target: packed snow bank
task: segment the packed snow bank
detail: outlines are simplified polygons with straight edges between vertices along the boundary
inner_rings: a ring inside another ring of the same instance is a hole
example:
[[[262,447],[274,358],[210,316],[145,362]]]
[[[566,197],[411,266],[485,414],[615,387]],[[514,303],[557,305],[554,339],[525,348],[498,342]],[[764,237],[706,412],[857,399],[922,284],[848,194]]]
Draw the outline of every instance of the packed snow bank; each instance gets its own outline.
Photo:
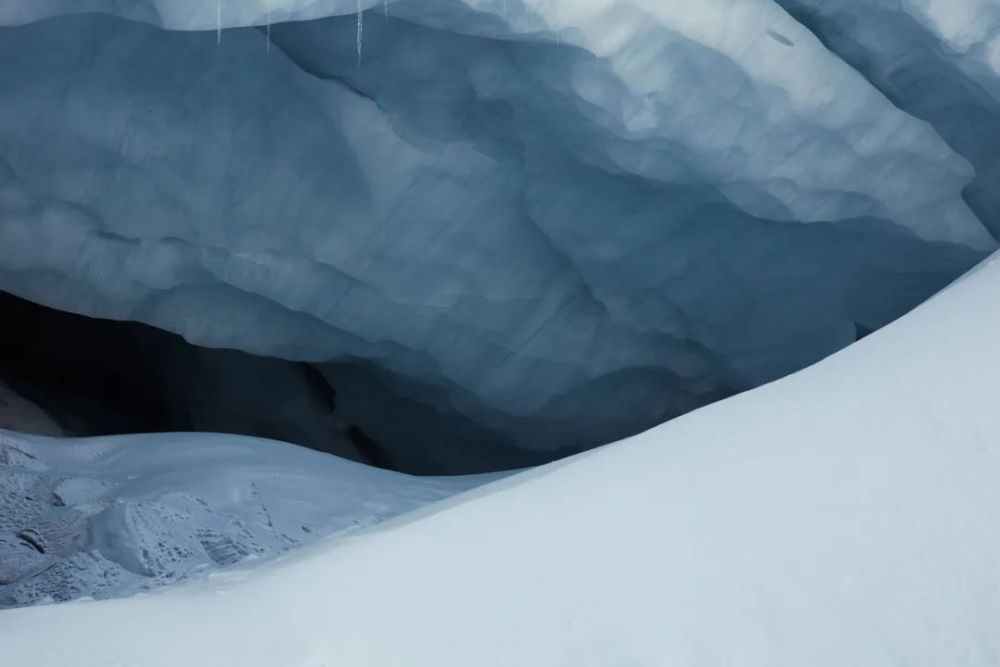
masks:
[[[894,319],[983,258],[994,242],[961,197],[976,173],[930,126],[901,110],[772,1],[680,0],[405,0],[367,12],[361,64],[357,52],[357,3],[255,0],[111,2],[6,0],[0,22],[50,18],[0,31],[0,287],[34,301],[95,316],[141,321],[182,334],[195,343],[313,362],[345,361],[375,367],[384,394],[443,418],[434,433],[471,421],[483,450],[555,453],[607,442],[809,364]],[[431,430],[401,415],[371,437],[397,452],[411,445],[405,434]],[[214,27],[262,24],[268,10],[277,19],[332,18],[215,33]]]
[[[418,478],[377,469],[279,442],[244,437],[200,434],[172,434],[80,439],[48,439],[0,430],[0,608],[87,597],[100,598],[128,595],[250,559],[262,559],[315,539],[370,525],[488,481],[494,477]]]
[[[0,645],[12,665],[178,665],[435,667],[732,665],[782,667],[904,664],[995,667],[1000,650],[1000,536],[997,528],[1000,493],[1000,413],[994,404],[1000,376],[1000,316],[994,306],[1000,289],[1000,261],[994,260],[896,323],[806,371],[684,417],[628,440],[553,466],[516,476],[346,540],[315,543],[279,562],[140,597],[0,612]]]

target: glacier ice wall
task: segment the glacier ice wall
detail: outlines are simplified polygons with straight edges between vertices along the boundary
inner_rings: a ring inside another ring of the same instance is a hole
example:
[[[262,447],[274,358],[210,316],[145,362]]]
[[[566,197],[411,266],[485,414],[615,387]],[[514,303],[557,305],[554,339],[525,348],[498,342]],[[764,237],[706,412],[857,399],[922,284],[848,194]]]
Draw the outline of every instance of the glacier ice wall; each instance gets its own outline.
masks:
[[[553,452],[598,444],[802,367],[889,321],[931,294],[993,248],[988,144],[995,119],[981,47],[957,53],[929,10],[891,10],[876,0],[828,4],[806,0],[721,0],[573,1],[428,0],[381,3],[338,2],[271,0],[88,2],[14,0],[0,10],[0,119],[0,288],[51,306],[115,319],[134,319],[182,334],[196,343],[319,363],[329,376],[369,367],[363,380],[393,399],[353,400],[358,412],[395,415],[372,429],[377,439],[401,444],[417,429],[447,436],[434,419],[475,424],[467,439]],[[934,85],[894,83],[893,67],[925,72]],[[960,121],[970,108],[984,109],[972,126]],[[937,72],[963,74],[942,83]]]
[[[1000,175],[1000,4],[981,0],[882,2],[870,0],[845,0],[834,4],[813,0],[780,0],[803,24],[810,27],[831,49],[860,72],[901,109],[932,124],[949,145],[975,167],[976,176],[965,193],[971,207],[994,234],[1000,233],[1000,189],[994,187]]]

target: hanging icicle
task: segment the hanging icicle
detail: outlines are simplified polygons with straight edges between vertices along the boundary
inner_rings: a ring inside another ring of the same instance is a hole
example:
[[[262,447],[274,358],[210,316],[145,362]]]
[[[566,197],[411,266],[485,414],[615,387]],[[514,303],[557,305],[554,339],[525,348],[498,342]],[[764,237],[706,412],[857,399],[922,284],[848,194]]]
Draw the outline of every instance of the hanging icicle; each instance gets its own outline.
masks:
[[[271,37],[271,13],[272,12],[268,11],[266,17],[266,55],[269,55],[270,51]]]
[[[223,0],[217,0],[217,44],[221,44],[222,38],[222,4]]]
[[[356,45],[358,60],[358,65],[360,66],[362,62],[363,23],[363,15],[362,0],[357,0],[357,20]]]

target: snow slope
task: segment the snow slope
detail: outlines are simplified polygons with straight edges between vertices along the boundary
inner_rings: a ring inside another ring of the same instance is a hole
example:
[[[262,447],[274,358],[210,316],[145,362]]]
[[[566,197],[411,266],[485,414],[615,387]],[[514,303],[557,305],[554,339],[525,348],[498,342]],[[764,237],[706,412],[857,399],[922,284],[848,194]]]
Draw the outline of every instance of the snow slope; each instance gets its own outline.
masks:
[[[995,404],[1000,374],[1000,316],[994,306],[1000,289],[1000,261],[993,259],[913,313],[812,368],[606,448],[502,481],[345,539],[316,543],[276,562],[140,597],[0,612],[0,643],[6,663],[51,666],[163,665],[337,667],[692,666],[828,667],[861,666],[995,667],[1000,659],[1000,416]]]

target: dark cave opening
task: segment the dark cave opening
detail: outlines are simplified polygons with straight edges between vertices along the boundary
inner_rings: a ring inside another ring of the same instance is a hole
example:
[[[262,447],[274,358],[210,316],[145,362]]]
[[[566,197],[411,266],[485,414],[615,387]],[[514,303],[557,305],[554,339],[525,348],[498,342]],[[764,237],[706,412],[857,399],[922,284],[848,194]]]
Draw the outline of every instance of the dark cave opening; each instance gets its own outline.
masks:
[[[394,392],[392,382],[370,364],[346,362],[315,364],[254,355],[242,351],[195,346],[178,335],[136,322],[98,319],[46,307],[0,291],[0,380],[21,396],[42,408],[70,436],[80,437],[157,432],[215,432],[282,440],[383,468],[421,475],[461,474],[527,467],[575,452],[536,453],[516,447],[492,431],[458,415],[445,413]],[[428,387],[410,388],[409,393],[434,390]]]
[[[179,336],[137,322],[102,320],[55,310],[0,292],[0,378],[18,394],[43,408],[69,435],[79,437],[150,432],[220,432],[282,440],[394,470],[392,459],[365,431],[363,425],[344,423],[337,412],[336,391],[317,368],[309,364],[257,356],[235,350],[202,348],[189,343]]]

